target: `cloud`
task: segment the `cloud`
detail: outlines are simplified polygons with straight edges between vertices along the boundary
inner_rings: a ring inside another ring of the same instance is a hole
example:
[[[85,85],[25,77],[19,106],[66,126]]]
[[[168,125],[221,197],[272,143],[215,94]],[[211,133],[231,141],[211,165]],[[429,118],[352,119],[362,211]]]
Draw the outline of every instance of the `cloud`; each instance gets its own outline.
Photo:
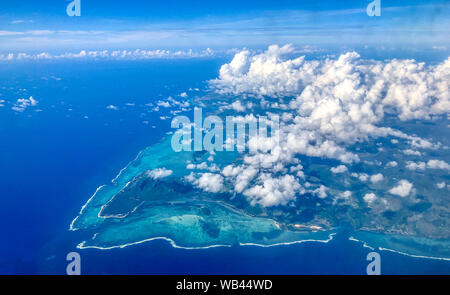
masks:
[[[365,182],[369,179],[369,175],[365,173],[351,173],[351,176],[359,179],[360,181]]]
[[[328,188],[323,185],[320,185],[319,188],[315,189],[313,192],[313,194],[322,199],[327,197],[327,194]]]
[[[348,199],[352,196],[352,192],[350,191],[345,191],[338,194],[338,196],[339,198],[344,199]]]
[[[434,160],[429,160],[427,163],[427,168],[434,169],[450,170],[450,165],[444,161],[440,160],[436,160],[432,159]]]
[[[222,103],[219,110],[245,111],[250,103],[269,114],[275,113],[282,119],[273,137],[249,136],[248,147],[260,147],[242,155],[242,164],[226,167],[222,172],[224,183],[231,186],[234,192],[243,193],[251,203],[266,206],[286,205],[306,190],[299,183],[306,177],[301,167],[297,172],[293,168],[299,165],[298,155],[339,160],[343,164],[352,165],[361,161],[354,146],[381,137],[390,137],[393,143],[402,138],[412,148],[405,150],[407,154],[420,155],[419,149],[437,149],[442,145],[403,132],[384,125],[386,116],[400,121],[415,120],[431,120],[438,116],[445,116],[450,110],[450,94],[448,83],[450,76],[450,58],[438,65],[429,65],[411,60],[389,60],[381,61],[362,59],[357,52],[348,52],[337,57],[320,60],[312,60],[296,56],[295,48],[291,45],[282,46],[272,45],[266,51],[258,53],[245,49],[236,52],[231,62],[222,65],[218,78],[209,82],[210,87],[224,98],[229,97],[231,101]],[[413,185],[404,180],[397,187],[390,189],[391,193],[403,196],[410,195]],[[380,173],[371,176],[366,173],[351,173],[362,182],[378,183],[385,177]],[[310,191],[320,198],[325,198],[329,189],[323,185]],[[332,173],[342,173],[349,170],[345,165],[330,168]],[[295,189],[285,189],[283,183],[291,182]],[[237,181],[241,174],[248,171],[250,176]],[[395,167],[398,162],[390,161],[385,167]],[[241,121],[251,120],[253,115],[246,115]],[[433,167],[445,167],[440,163],[433,163]]]
[[[412,161],[408,161],[406,164],[406,168],[413,171],[418,170],[424,171],[426,168],[426,163],[424,162],[417,162],[417,163]]]
[[[186,169],[193,170],[195,169],[200,170],[207,170],[211,172],[216,172],[220,171],[216,164],[211,164],[210,166],[205,162],[201,162],[203,163],[197,164],[189,163],[186,167]]]
[[[11,36],[24,35],[24,32],[12,31],[8,31],[0,30],[0,37]]]
[[[198,51],[194,51],[191,49],[184,51],[172,51],[163,49],[149,50],[142,49],[128,50],[96,50],[94,51],[82,50],[78,53],[68,52],[60,54],[52,54],[47,52],[43,52],[36,54],[31,54],[20,52],[16,53],[0,54],[0,61],[11,60],[49,60],[72,59],[92,59],[96,60],[100,59],[121,60],[131,60],[154,59],[175,59],[198,58],[202,58],[214,56],[215,52],[208,48],[206,50]],[[36,31],[35,34],[44,33]],[[0,30],[0,36],[2,36],[2,32]]]
[[[170,103],[166,101],[159,101],[158,100],[157,105],[160,106],[167,108],[171,107]]]
[[[154,179],[164,178],[170,176],[173,172],[174,171],[164,168],[158,168],[156,169],[147,171],[146,173],[147,175],[148,176]]]
[[[369,193],[365,194],[363,198],[365,202],[369,205],[370,205],[376,201],[377,199],[376,195],[373,193]]]
[[[18,99],[16,103],[13,105],[12,110],[19,112],[23,112],[26,108],[32,106],[36,106],[38,103],[37,99],[36,101],[31,95],[28,99]]]
[[[422,155],[421,152],[410,149],[407,149],[402,152],[406,155],[411,155],[420,156]]]
[[[30,20],[26,20],[18,19],[17,20],[13,20],[9,22],[12,24],[20,24],[27,23],[31,23],[34,21]]]
[[[395,161],[391,161],[387,163],[386,166],[387,167],[397,167],[398,165],[399,164]]]
[[[413,188],[413,186],[409,181],[405,180],[400,180],[396,186],[389,190],[389,194],[390,193],[394,195],[397,195],[401,197],[405,197],[409,195]]]
[[[376,174],[375,174],[370,177],[370,181],[375,184],[376,183],[381,182],[384,178],[384,176],[380,173]]]
[[[340,165],[336,167],[333,167],[330,169],[332,173],[336,174],[341,173],[347,172],[348,170],[348,168],[344,165]]]
[[[418,170],[423,171],[426,169],[433,169],[450,170],[450,165],[446,162],[442,160],[430,159],[427,163],[423,162],[418,162],[408,161],[406,165],[406,168],[413,171]]]
[[[230,63],[221,66],[219,78],[210,82],[219,94],[246,94],[258,97],[268,96],[275,97],[298,95],[297,101],[292,102],[292,106],[305,115],[317,116],[340,115],[351,122],[362,124],[367,124],[366,128],[380,121],[387,110],[392,109],[396,112],[401,120],[428,118],[432,115],[445,114],[450,108],[448,80],[450,75],[450,58],[436,66],[430,66],[411,60],[392,60],[387,62],[361,59],[355,51],[343,54],[336,60],[327,59],[323,61],[307,61],[304,56],[291,59],[282,58],[284,55],[293,53],[295,49],[291,44],[280,47],[272,44],[264,53],[254,55],[248,50],[239,51]],[[349,115],[339,114],[344,110]],[[343,123],[336,121],[338,125]]]
[[[236,100],[228,106],[224,107],[224,109],[232,109],[236,111],[237,112],[244,112],[246,110],[246,106],[242,104],[243,103],[239,100]]]
[[[358,162],[359,158],[356,154],[346,151],[345,146],[372,138],[392,136],[408,140],[411,145],[418,148],[433,148],[433,143],[388,127],[380,127],[386,114],[396,114],[400,120],[419,119],[429,119],[433,116],[446,114],[450,109],[450,95],[447,81],[450,77],[450,58],[443,63],[436,66],[430,66],[410,60],[375,61],[361,59],[357,52],[348,52],[335,59],[317,60],[307,61],[304,56],[289,59],[284,56],[294,53],[295,48],[291,45],[280,46],[272,45],[263,53],[255,54],[248,50],[243,50],[235,54],[231,62],[221,67],[218,79],[210,81],[210,85],[218,94],[259,98],[262,106],[267,96],[280,98],[295,97],[287,104],[293,114],[292,123],[282,121],[280,136],[283,146],[289,146],[285,152],[289,155],[299,153],[309,156],[333,158],[346,163]]]
[[[447,47],[445,46],[432,46],[433,51],[434,50],[443,51],[447,50]]]
[[[223,190],[223,178],[220,174],[210,173],[200,173],[196,176],[193,172],[190,175],[186,177],[186,180],[190,182],[199,188],[207,192],[217,193]]]
[[[235,54],[233,60],[228,64],[223,65],[220,70],[219,79],[212,81],[212,85],[216,87],[218,92],[223,94],[227,94],[231,93],[236,95],[246,93],[258,96],[264,95],[269,96],[277,96],[281,94],[294,94],[299,92],[301,86],[299,82],[308,79],[312,73],[308,73],[308,69],[302,70],[301,67],[303,65],[304,57],[300,57],[296,59],[283,61],[280,57],[284,54],[290,53],[294,51],[294,47],[289,44],[280,48],[276,45],[271,45],[265,53],[253,56],[249,50],[243,50]]]
[[[437,188],[441,189],[445,188],[446,184],[446,183],[444,180],[443,182],[437,183],[436,186]]]
[[[248,197],[252,205],[259,204],[266,207],[267,206],[286,205],[290,201],[294,200],[296,194],[302,187],[295,178],[291,175],[286,175],[276,178],[271,177],[269,174],[261,174],[258,180],[257,184],[248,189],[243,192],[244,195]]]
[[[242,165],[238,166],[228,165],[222,171],[222,175],[228,178],[229,181],[232,182],[235,191],[239,193],[243,192],[247,188],[250,183],[256,176],[258,172],[258,169],[254,167]]]

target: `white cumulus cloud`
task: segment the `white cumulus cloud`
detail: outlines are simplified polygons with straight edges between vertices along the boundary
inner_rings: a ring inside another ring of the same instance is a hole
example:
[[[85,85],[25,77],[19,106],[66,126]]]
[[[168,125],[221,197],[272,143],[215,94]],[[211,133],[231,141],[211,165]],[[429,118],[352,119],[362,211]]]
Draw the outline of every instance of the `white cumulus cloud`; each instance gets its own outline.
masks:
[[[404,197],[408,196],[411,192],[413,188],[413,184],[406,180],[400,180],[396,186],[389,190],[389,193],[400,196],[400,197]]]
[[[192,183],[199,188],[207,192],[217,193],[223,190],[223,177],[219,174],[211,173],[207,172],[209,173],[199,173],[197,178],[192,172],[189,176],[185,177],[188,181]]]
[[[14,105],[13,104],[12,110],[19,112],[23,112],[26,108],[32,106],[36,106],[38,103],[37,99],[36,101],[31,95],[28,99],[18,99]]]
[[[170,176],[173,172],[174,171],[164,168],[158,168],[156,169],[147,171],[147,175],[152,178],[155,179],[164,178]]]
[[[422,155],[421,149],[437,149],[440,144],[392,128],[384,125],[387,115],[400,121],[415,120],[429,120],[439,116],[445,116],[450,110],[450,58],[437,65],[430,65],[412,60],[400,60],[396,59],[380,61],[361,58],[357,52],[348,52],[335,58],[310,60],[302,56],[295,57],[295,48],[291,45],[280,46],[272,45],[263,53],[256,53],[246,49],[238,51],[230,62],[222,65],[218,78],[209,82],[216,93],[233,98],[230,104],[221,104],[221,109],[233,109],[241,112],[246,110],[251,103],[258,104],[269,113],[275,109],[281,119],[279,129],[274,131],[275,137],[267,138],[251,135],[247,146],[259,148],[243,155],[242,165],[225,167],[222,172],[225,183],[230,184],[235,192],[244,193],[251,203],[269,206],[288,203],[303,189],[298,182],[306,178],[302,169],[295,171],[299,155],[335,159],[347,165],[362,162],[355,149],[350,149],[354,144],[367,142],[380,137],[389,137],[392,142],[399,143],[399,138],[412,147],[404,152],[409,155]],[[377,183],[385,179],[381,173],[370,176],[364,172],[350,174],[363,182]],[[413,189],[409,182],[402,180],[397,187],[390,190],[393,195],[408,196]],[[323,186],[312,191],[321,199],[327,196],[327,188]],[[332,173],[343,173],[349,169],[344,165],[330,168]],[[429,167],[446,167],[443,163],[431,162]],[[285,189],[283,183],[291,182],[294,189]],[[385,167],[396,167],[398,163],[391,160]],[[251,115],[246,115],[241,121],[256,119]]]
[[[347,172],[348,170],[348,168],[344,165],[340,165],[336,167],[333,167],[330,169],[332,173],[336,174],[341,173]]]

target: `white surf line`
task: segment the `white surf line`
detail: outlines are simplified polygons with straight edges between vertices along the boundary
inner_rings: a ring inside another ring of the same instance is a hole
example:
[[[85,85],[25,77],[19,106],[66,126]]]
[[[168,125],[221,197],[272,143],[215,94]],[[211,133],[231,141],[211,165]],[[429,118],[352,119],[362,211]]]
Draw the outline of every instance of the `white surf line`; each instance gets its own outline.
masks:
[[[97,188],[95,192],[82,207],[79,213],[72,221],[69,227],[69,231],[74,231],[79,230],[73,226],[75,222],[82,214],[84,210],[89,203],[95,196],[98,192],[101,189],[107,185],[101,185],[101,186]],[[117,179],[119,178],[123,171],[124,171],[135,161],[139,158],[139,157],[147,148],[142,149],[135,158],[135,159],[129,162],[125,167],[120,170],[118,174],[118,175],[110,182],[115,184]],[[99,215],[101,211],[106,204],[104,205],[103,205],[99,213]],[[129,183],[129,182],[124,186],[126,187]]]
[[[403,255],[412,257],[417,258],[430,259],[437,260],[450,261],[450,258],[441,257],[425,256],[410,254],[403,252],[391,249],[386,248],[378,247],[381,251],[387,251],[397,253]]]
[[[136,157],[128,163],[125,167],[121,169],[116,177],[110,182],[115,183],[116,183],[117,180],[121,175],[131,164],[137,160],[138,160],[142,153],[143,153],[148,149],[162,143],[166,140],[167,136],[163,136],[160,140],[155,143],[148,146],[139,151]]]
[[[102,213],[104,209],[105,208],[114,200],[119,193],[123,192],[125,188],[127,188],[131,181],[130,181],[126,183],[122,189],[115,194],[103,205],[102,205],[100,210],[97,215],[98,218],[123,218],[127,216],[129,214],[119,214],[115,215],[101,216]]]
[[[114,246],[107,247],[95,246],[85,246],[86,241],[84,241],[77,246],[78,249],[97,249],[102,250],[121,249],[127,247],[144,243],[155,240],[165,240],[169,242],[172,247],[181,249],[194,250],[214,248],[221,247],[232,247],[232,245],[213,245],[197,247],[188,247],[178,246],[175,241],[169,238],[165,237],[153,237],[155,238],[150,238],[135,242]],[[283,243],[277,243],[270,245],[265,245],[253,243],[239,243],[240,246],[248,246],[269,247],[287,245],[298,244],[306,242],[312,242],[327,243],[331,241],[337,233],[333,233],[329,235],[329,239],[325,240],[313,240],[309,239]]]
[[[88,249],[93,248],[91,249],[108,250],[121,248],[120,249],[127,247],[144,243],[155,240],[164,240],[169,242],[173,248],[192,250],[204,249],[220,247],[231,247],[231,245],[214,245],[198,247],[186,247],[178,246],[172,239],[165,237],[153,237],[155,238],[150,238],[135,242],[114,246],[107,247],[95,246],[85,246],[86,241],[84,241],[78,245],[77,246],[78,249]]]
[[[135,242],[126,244],[108,247],[92,246],[84,246],[86,241],[84,241],[77,246],[77,248],[82,249],[93,248],[102,250],[106,250],[118,248],[122,248],[130,246],[139,244],[150,241],[160,239],[166,240],[170,242],[174,248],[189,249],[204,249],[216,247],[231,247],[231,245],[215,245],[200,247],[182,247],[177,245],[172,239],[164,237],[156,237],[154,238],[150,238]],[[254,243],[239,243],[239,245],[244,246],[251,246],[268,247],[286,245],[297,244],[305,242],[316,242],[327,243],[332,240],[336,233],[331,233],[328,240],[312,240],[312,239],[281,243],[277,243],[269,245],[266,245]],[[269,218],[251,216],[244,212],[239,211],[238,209],[231,206],[221,201],[217,201],[205,200],[206,202],[217,203],[233,212],[244,215],[249,218],[261,218],[273,222],[276,226],[278,223],[276,220]],[[83,207],[80,212],[80,216],[84,208],[95,195],[99,189],[106,185],[102,185],[104,186],[99,187],[94,195],[88,201]],[[77,230],[76,228],[72,229],[73,224],[79,216],[77,216],[72,222],[70,230]],[[98,215],[99,218],[104,218],[100,214],[106,204],[104,204]],[[116,218],[124,218],[117,215]],[[126,188],[129,182],[123,187]]]
[[[141,205],[145,203],[145,201],[143,201],[136,206],[130,211],[124,214],[109,215],[101,216],[100,217],[101,213],[100,211],[97,217],[100,218],[106,219],[109,218],[121,219],[125,218],[129,215],[135,212]],[[103,210],[106,205],[103,205],[101,209],[102,212]]]
[[[351,241],[357,242],[358,243],[362,243],[363,245],[363,247],[371,249],[373,252],[375,249],[376,248],[372,247],[365,242],[357,239],[351,236],[352,237],[347,238]]]
[[[229,204],[226,203],[220,200],[215,201],[217,200],[204,199],[206,200],[202,200],[202,202],[206,202],[219,204],[219,205],[224,207],[235,213],[239,214],[252,219],[255,218],[267,220],[273,222],[276,227],[281,230],[280,225],[281,223],[274,219],[269,217],[263,217],[250,215],[250,214],[237,208],[233,207],[233,205]],[[308,232],[326,231],[330,231],[336,228],[332,228],[327,230],[326,229],[314,230],[309,230]],[[298,232],[300,231],[298,231],[287,229],[282,231]]]
[[[116,183],[117,180],[121,175],[131,164],[137,160],[140,156],[148,147],[138,152],[138,155],[123,168],[121,169],[115,178],[110,182],[115,183]]]
[[[79,213],[72,221],[69,227],[69,231],[74,231],[79,230],[73,226],[75,222],[82,214],[85,208],[88,204],[95,196],[100,189],[106,186],[107,185],[100,185],[102,186],[98,187],[96,191],[88,200],[82,207]],[[121,169],[117,175],[111,182],[111,183],[116,184],[117,179],[121,176],[121,175],[132,163],[136,161],[145,150],[149,148],[150,147],[147,147],[137,153],[139,154],[123,168]],[[126,185],[126,187],[129,183],[129,181]],[[102,207],[103,208],[104,204]]]
[[[333,239],[336,234],[337,233],[332,233],[328,236],[330,237],[326,240],[316,240],[312,239],[302,240],[290,242],[284,242],[267,245],[260,244],[254,243],[239,243],[239,245],[244,246],[249,246],[266,247],[270,247],[288,245],[299,244],[308,242],[327,243],[333,240]]]
[[[69,230],[74,231],[79,229],[73,227],[73,226],[75,222],[82,214],[84,210],[90,202],[103,187],[105,187],[105,185],[102,185],[97,188],[95,192],[87,201],[82,207],[79,212],[79,213],[72,221],[69,227]]]
[[[416,258],[430,259],[437,260],[450,261],[450,258],[440,257],[426,256],[410,254],[403,252],[391,249],[380,247],[376,247],[381,251],[387,251],[392,252],[403,255]],[[357,239],[353,237],[349,237],[349,240],[361,243],[363,243],[363,246],[368,248],[372,250],[376,250],[376,248],[374,247],[369,246],[365,241],[357,240]]]
[[[106,186],[107,185],[102,185],[97,188],[95,192],[87,201],[82,207],[78,214],[72,221],[69,227],[70,232],[71,231],[75,231],[79,229],[75,228],[74,229],[74,224],[79,217],[81,216],[84,210],[93,198],[95,197],[99,190]],[[120,170],[118,174],[118,175],[110,182],[115,184],[116,180],[119,178],[123,171],[127,169],[134,161],[136,161],[139,157],[147,148],[142,149],[135,158],[135,159],[129,162],[125,167]],[[129,182],[124,186],[126,187],[129,183]],[[103,206],[105,206],[104,204],[101,209],[103,209]],[[99,215],[101,211],[102,210],[100,210]]]

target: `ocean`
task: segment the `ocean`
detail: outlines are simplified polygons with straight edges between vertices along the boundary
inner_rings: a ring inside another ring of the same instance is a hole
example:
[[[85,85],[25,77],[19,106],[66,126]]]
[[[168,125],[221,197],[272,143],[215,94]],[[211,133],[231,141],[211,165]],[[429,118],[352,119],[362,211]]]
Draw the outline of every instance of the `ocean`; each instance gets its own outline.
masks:
[[[162,120],[170,111],[148,112],[158,100],[177,95],[194,88],[205,89],[205,81],[215,78],[224,59],[121,61],[48,61],[3,63],[0,69],[0,100],[6,100],[0,108],[0,221],[0,274],[65,274],[67,252],[80,252],[82,274],[365,274],[368,262],[365,257],[371,250],[354,241],[349,241],[346,233],[339,234],[329,243],[309,242],[271,247],[239,246],[191,250],[174,248],[166,241],[158,240],[120,249],[106,250],[88,249],[80,250],[75,248],[80,241],[79,233],[67,231],[71,222],[82,206],[101,184],[108,183],[144,148],[157,142],[170,131],[170,120]],[[450,261],[416,258],[391,252],[381,251],[382,274],[450,274]],[[32,96],[39,103],[20,112],[11,110],[16,100]]]

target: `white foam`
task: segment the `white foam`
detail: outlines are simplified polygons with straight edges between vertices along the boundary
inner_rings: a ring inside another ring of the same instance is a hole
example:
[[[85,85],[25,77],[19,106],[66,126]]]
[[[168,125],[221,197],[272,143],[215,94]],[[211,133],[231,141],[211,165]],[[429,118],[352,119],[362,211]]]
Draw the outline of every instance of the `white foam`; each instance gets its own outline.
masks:
[[[410,254],[403,252],[391,249],[381,247],[377,247],[381,251],[387,251],[392,252],[403,255],[416,258],[430,259],[437,260],[450,261],[450,258],[440,257],[427,256]],[[369,246],[366,242],[359,240],[353,237],[349,237],[349,240],[357,242],[362,243],[364,247],[366,247],[372,250],[374,250],[377,248],[373,247]]]
[[[199,249],[204,249],[220,247],[232,247],[232,245],[214,245],[198,247],[186,247],[178,246],[172,239],[165,237],[154,237],[131,243],[128,243],[120,245],[107,247],[95,246],[85,246],[86,241],[84,241],[77,246],[78,249],[90,249],[88,248],[103,250],[108,250],[127,247],[155,240],[165,240],[169,242],[172,247],[176,248],[192,250]],[[265,245],[253,243],[239,243],[240,246],[248,246],[269,247],[287,245],[298,244],[306,242],[312,242],[327,243],[331,241],[336,233],[330,233],[328,240],[311,240],[313,239],[295,241],[291,242],[281,243],[277,243],[269,245]]]
[[[75,228],[74,229],[74,224],[76,220],[80,217],[84,210],[91,200],[95,197],[99,190],[103,188],[106,185],[101,185],[103,186],[98,187],[95,192],[82,207],[79,212],[79,213],[73,220],[70,225],[69,230],[74,231],[79,229]]]

